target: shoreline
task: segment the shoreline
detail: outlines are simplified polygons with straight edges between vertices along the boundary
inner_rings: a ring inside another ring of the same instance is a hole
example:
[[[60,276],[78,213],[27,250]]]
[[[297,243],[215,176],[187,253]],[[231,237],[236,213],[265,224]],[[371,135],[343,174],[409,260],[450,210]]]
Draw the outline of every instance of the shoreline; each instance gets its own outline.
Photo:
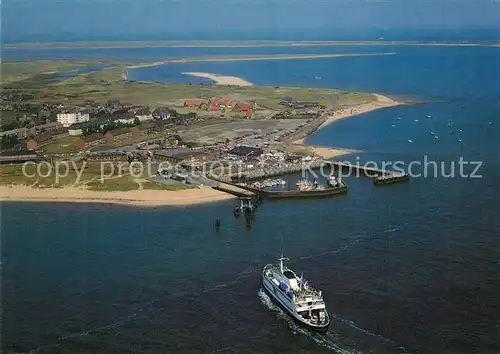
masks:
[[[397,54],[393,52],[385,52],[381,53],[348,53],[326,54],[278,54],[254,56],[236,55],[225,57],[198,57],[179,59],[174,59],[149,63],[127,65],[126,69],[135,69],[147,67],[151,67],[170,64],[179,64],[195,62],[224,62],[247,61],[281,60],[313,59],[349,57],[378,56],[395,55]]]
[[[377,97],[377,101],[359,105],[353,108],[348,108],[337,111],[330,115],[326,121],[317,129],[320,130],[329,125],[341,119],[350,117],[366,113],[385,108],[395,107],[397,106],[404,105],[405,103],[394,100],[386,96],[379,94],[373,93],[373,95]]]
[[[159,190],[147,190],[119,191],[113,192],[109,191],[92,191],[75,187],[53,188],[36,189],[23,185],[6,186],[0,186],[0,202],[55,202],[78,203],[99,203],[138,206],[150,207],[161,206],[177,206],[202,204],[233,199],[234,197],[228,194],[213,189],[209,187],[205,187],[175,191]]]
[[[37,48],[63,48],[67,49],[78,48],[92,48],[99,49],[122,48],[161,48],[165,47],[182,48],[187,48],[198,47],[202,48],[251,47],[285,47],[330,46],[355,46],[353,45],[366,46],[389,45],[395,46],[399,45],[418,46],[500,46],[498,38],[489,40],[477,41],[430,41],[398,40],[394,41],[382,39],[376,40],[362,40],[358,41],[346,40],[305,41],[303,40],[205,40],[165,41],[92,41],[62,42],[26,42],[8,43],[3,46],[8,49]]]
[[[338,147],[334,148],[311,145],[307,144],[307,139],[316,131],[318,131],[339,120],[367,113],[381,109],[405,105],[406,103],[394,100],[387,96],[374,93],[373,94],[377,99],[376,101],[363,104],[350,108],[344,108],[330,114],[326,120],[314,131],[304,137],[297,139],[292,142],[292,145],[305,147],[309,147],[314,153],[326,158],[332,158],[350,154],[363,152],[359,150]]]
[[[206,78],[212,80],[215,84],[222,85],[244,86],[246,87],[254,85],[250,82],[241,78],[233,76],[225,76],[217,74],[200,72],[184,72],[181,74],[197,77]]]
[[[79,187],[47,188],[39,189],[24,185],[0,185],[0,202],[51,202],[82,203],[94,203],[148,207],[163,206],[184,206],[215,202],[234,199],[232,195],[206,187],[202,187],[172,191],[168,190],[142,190],[120,191],[93,191]],[[291,140],[282,147],[285,149],[318,156],[324,159],[335,159],[341,156],[363,152],[358,150],[339,147],[316,146],[307,144],[307,139],[315,132],[339,120],[384,108],[395,107],[406,103],[396,101],[386,96],[373,93],[376,98],[374,101],[327,113],[316,120],[318,126],[312,130],[303,132],[302,137],[298,136],[296,140]],[[209,78],[218,84],[247,86],[252,84],[238,77],[224,76],[208,73],[189,72],[184,74]]]

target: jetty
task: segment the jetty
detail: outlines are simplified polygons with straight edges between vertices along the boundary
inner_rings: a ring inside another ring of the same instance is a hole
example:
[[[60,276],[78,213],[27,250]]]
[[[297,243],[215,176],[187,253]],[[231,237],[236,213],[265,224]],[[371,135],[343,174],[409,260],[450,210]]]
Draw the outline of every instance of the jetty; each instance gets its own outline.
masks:
[[[264,199],[270,199],[309,198],[327,197],[332,196],[345,194],[349,191],[346,183],[340,181],[339,186],[335,187],[321,189],[305,190],[272,191],[262,189],[258,189],[253,187],[247,186],[239,186],[242,188],[253,192],[261,198]]]
[[[405,173],[370,167],[359,164],[354,164],[332,160],[327,161],[314,161],[307,163],[298,163],[285,166],[270,166],[262,168],[245,171],[241,173],[230,174],[217,178],[221,182],[230,183],[234,184],[240,182],[244,182],[280,176],[304,171],[309,169],[312,170],[321,168],[325,166],[330,166],[333,170],[342,171],[344,176],[364,176],[373,179],[374,185],[384,185],[402,182],[409,180],[409,175]],[[213,177],[208,177],[213,179]]]
[[[358,164],[354,164],[336,161],[329,161],[325,163],[328,163],[332,168],[347,172],[350,176],[354,170],[357,177],[361,174],[366,177],[373,179],[375,185],[384,185],[397,183],[407,181],[409,181],[409,175],[405,173],[386,170],[370,167],[365,166]]]

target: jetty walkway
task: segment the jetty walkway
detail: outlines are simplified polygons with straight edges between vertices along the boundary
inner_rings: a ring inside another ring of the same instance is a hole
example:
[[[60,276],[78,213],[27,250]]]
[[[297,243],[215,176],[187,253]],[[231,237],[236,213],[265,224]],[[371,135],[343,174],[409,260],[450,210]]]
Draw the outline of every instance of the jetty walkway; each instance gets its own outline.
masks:
[[[271,166],[247,171],[237,174],[228,175],[220,177],[217,180],[228,183],[247,181],[269,178],[289,174],[295,173],[307,170],[312,170],[321,168],[328,166],[334,170],[341,171],[343,177],[352,176],[364,176],[373,179],[375,185],[381,185],[392,184],[407,181],[409,180],[409,174],[370,167],[358,164],[354,164],[332,160],[329,161],[315,161],[307,163],[300,163],[283,166]]]

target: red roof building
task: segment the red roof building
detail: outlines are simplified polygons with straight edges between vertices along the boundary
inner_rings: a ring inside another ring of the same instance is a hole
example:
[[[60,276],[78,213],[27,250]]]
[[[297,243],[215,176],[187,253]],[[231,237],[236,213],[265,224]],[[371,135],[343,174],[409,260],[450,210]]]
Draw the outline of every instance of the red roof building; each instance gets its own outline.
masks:
[[[28,150],[35,150],[37,149],[39,145],[38,142],[33,139],[29,139],[26,143],[26,146]]]
[[[228,108],[232,107],[232,101],[228,99],[219,98],[215,97],[213,97],[209,99],[208,106],[208,110],[211,111],[216,111],[220,109],[221,108]]]
[[[200,100],[189,99],[184,102],[184,107],[200,107],[202,103]]]
[[[245,112],[253,109],[251,104],[243,103],[238,103],[234,106],[233,110],[238,111]]]

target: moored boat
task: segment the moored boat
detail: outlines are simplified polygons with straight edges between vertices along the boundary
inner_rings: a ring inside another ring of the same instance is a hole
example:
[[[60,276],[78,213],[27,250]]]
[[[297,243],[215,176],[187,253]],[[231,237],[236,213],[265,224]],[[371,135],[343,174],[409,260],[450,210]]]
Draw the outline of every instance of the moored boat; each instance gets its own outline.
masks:
[[[303,277],[299,277],[289,268],[282,265],[285,258],[281,257],[279,265],[268,264],[264,267],[262,275],[263,288],[270,297],[275,302],[284,310],[298,323],[306,328],[318,331],[326,331],[330,323],[329,317],[321,291],[313,288]]]
[[[338,184],[337,180],[335,176],[331,175],[328,179],[327,181],[328,185],[329,185],[333,187],[337,187],[338,185]]]

